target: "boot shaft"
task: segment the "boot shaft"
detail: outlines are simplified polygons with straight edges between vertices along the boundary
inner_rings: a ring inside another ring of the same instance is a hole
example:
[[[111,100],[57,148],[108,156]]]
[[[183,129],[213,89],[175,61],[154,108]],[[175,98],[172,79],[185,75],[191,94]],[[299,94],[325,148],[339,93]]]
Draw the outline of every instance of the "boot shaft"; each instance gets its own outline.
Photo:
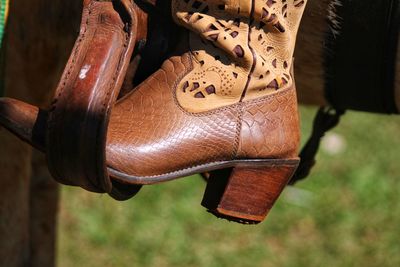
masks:
[[[275,93],[279,90],[287,88],[293,85],[293,77],[290,73],[297,32],[306,1],[300,0],[282,0],[278,1],[270,0],[225,0],[205,1],[193,0],[183,1],[173,0],[172,5],[172,14],[175,22],[189,30],[189,47],[192,60],[192,70],[181,80],[176,93],[178,101],[182,107],[191,112],[202,112],[229,105],[246,100],[254,99]]]

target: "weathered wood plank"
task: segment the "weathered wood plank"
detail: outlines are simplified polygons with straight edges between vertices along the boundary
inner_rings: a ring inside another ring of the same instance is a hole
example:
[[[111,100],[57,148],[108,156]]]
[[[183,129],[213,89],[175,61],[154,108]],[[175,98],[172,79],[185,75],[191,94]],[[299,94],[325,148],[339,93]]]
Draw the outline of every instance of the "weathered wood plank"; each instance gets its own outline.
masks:
[[[1,171],[0,188],[0,266],[55,266],[55,240],[56,218],[58,202],[58,188],[50,178],[44,163],[43,156],[35,156],[33,168],[31,172],[31,149],[4,130],[0,128],[0,167]],[[6,95],[41,106],[46,106],[58,81],[76,36],[80,19],[81,1],[41,0],[34,1],[26,0],[12,0],[10,4],[10,13],[7,30],[7,43],[5,76],[5,89]]]

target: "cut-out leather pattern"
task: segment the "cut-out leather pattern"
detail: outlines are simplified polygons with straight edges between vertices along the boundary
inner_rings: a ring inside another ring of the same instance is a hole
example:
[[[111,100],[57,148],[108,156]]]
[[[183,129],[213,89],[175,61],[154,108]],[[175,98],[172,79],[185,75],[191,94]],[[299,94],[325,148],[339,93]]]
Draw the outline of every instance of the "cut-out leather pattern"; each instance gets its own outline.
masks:
[[[290,71],[292,67],[292,61],[298,28],[305,7],[306,1],[302,0],[264,0],[262,1],[255,1],[254,12],[254,18],[251,27],[250,45],[255,53],[256,61],[245,99],[254,99],[261,95],[274,93],[276,90],[285,88],[292,85],[293,81]]]
[[[193,62],[193,70],[185,76],[177,87],[176,95],[179,102],[186,110],[193,112],[201,112],[246,100],[264,96],[275,92],[291,85],[293,80],[290,74],[291,65],[297,30],[306,1],[299,0],[172,0],[172,13],[176,22],[190,31],[189,43]]]
[[[209,110],[212,107],[216,107],[233,104],[239,101],[244,88],[246,85],[248,77],[253,61],[252,54],[247,44],[249,32],[249,14],[243,14],[240,8],[240,2],[250,2],[248,1],[238,1],[236,9],[231,6],[227,9],[226,1],[200,1],[191,0],[187,1],[174,1],[173,6],[173,14],[176,22],[190,30],[190,35],[189,40],[194,68],[182,81],[178,86],[177,91],[177,97],[182,106],[193,112]]]

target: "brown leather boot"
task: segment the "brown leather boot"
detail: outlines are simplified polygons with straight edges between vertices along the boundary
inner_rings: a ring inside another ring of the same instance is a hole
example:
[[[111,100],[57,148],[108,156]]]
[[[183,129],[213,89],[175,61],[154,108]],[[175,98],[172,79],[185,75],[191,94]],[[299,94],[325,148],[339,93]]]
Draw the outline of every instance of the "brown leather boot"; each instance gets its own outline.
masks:
[[[205,171],[224,169],[227,174],[213,172],[202,204],[218,216],[242,222],[261,222],[297,168],[298,161],[297,154],[299,142],[299,131],[296,95],[293,78],[290,72],[297,31],[306,1],[242,1],[178,1],[172,1],[172,13],[176,22],[187,29],[181,36],[182,51],[168,59],[159,70],[114,107],[109,126],[107,142],[107,163],[110,174],[121,182],[137,184],[153,184]]]
[[[73,182],[74,174],[86,181],[90,181],[103,191],[109,192],[113,180],[121,184],[142,185],[162,182],[201,172],[212,172],[203,202],[204,206],[217,216],[244,223],[257,223],[263,220],[296,169],[298,162],[299,128],[296,95],[291,68],[297,30],[306,2],[302,0],[172,0],[172,15],[176,23],[183,26],[179,35],[180,47],[156,72],[115,104],[110,115],[107,134],[98,135],[92,126],[86,127],[87,133],[76,138],[63,129],[66,122],[53,111],[58,109],[57,103],[49,113],[46,146],[50,169],[55,176],[69,177]],[[101,121],[106,125],[108,121],[107,116],[97,118],[104,106],[94,98],[93,109],[85,112],[78,109],[73,115],[69,115],[75,106],[75,101],[71,101],[71,108],[61,108],[64,114],[71,116],[86,114],[80,121],[89,124],[93,121]],[[92,134],[97,142],[89,142]],[[57,157],[61,152],[64,157]]]

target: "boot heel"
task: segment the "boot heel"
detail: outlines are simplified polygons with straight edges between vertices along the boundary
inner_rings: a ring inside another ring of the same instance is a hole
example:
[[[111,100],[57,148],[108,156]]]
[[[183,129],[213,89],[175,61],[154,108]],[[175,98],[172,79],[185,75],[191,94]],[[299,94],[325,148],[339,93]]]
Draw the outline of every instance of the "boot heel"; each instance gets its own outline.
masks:
[[[294,173],[297,168],[299,161],[297,158],[292,160],[272,160],[261,162],[251,162],[238,164],[236,167],[212,172],[208,181],[206,190],[203,198],[202,205],[219,218],[223,218],[234,221],[247,224],[256,224],[264,220],[269,211]]]

